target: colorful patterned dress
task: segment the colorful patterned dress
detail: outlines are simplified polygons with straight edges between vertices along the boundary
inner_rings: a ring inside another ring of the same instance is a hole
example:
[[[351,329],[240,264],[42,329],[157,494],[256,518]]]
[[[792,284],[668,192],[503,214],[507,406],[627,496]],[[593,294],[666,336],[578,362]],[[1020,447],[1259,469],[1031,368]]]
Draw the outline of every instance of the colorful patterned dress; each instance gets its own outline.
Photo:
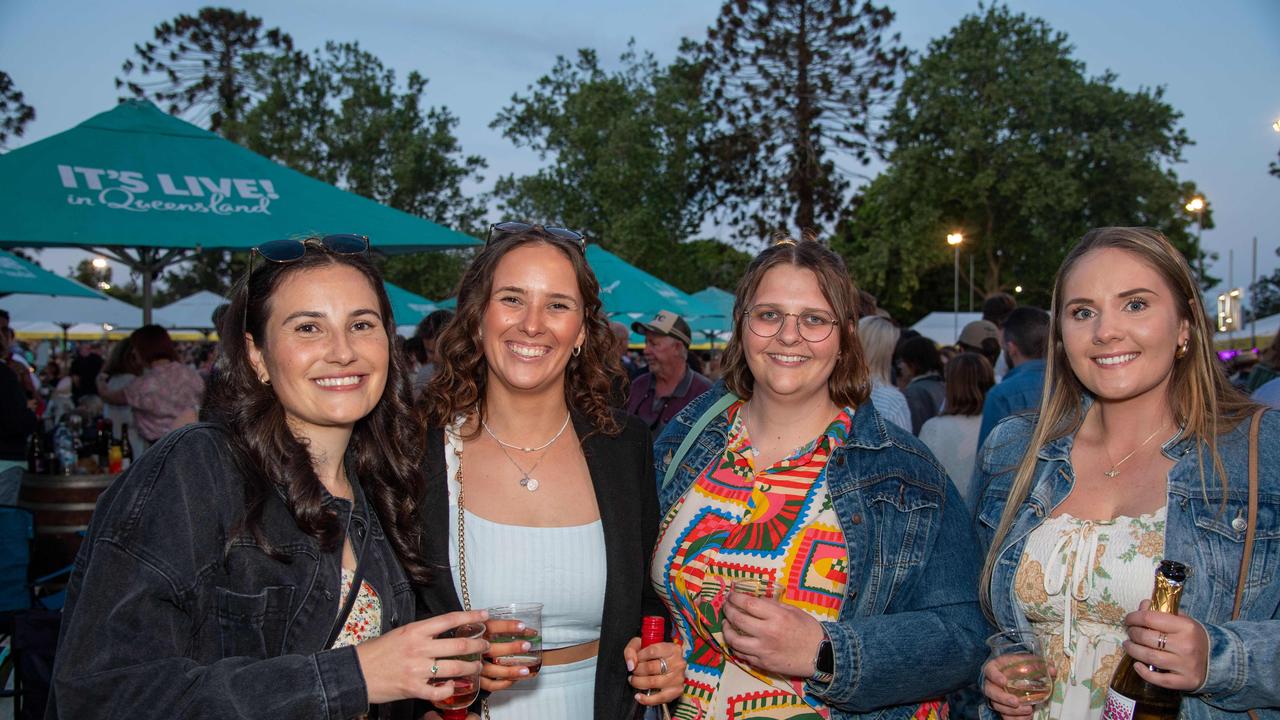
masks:
[[[830,496],[825,470],[831,452],[845,443],[855,411],[844,408],[821,436],[771,467],[758,471],[737,401],[726,410],[730,426],[726,451],[707,467],[663,518],[652,568],[652,580],[675,618],[675,628],[688,664],[684,691],[672,716],[681,720],[816,719],[831,717],[825,704],[804,692],[804,679],[782,677],[763,672],[735,659],[722,638],[723,604],[735,579],[768,580],[781,589],[782,602],[800,608],[820,621],[836,621],[845,594],[848,568],[845,541]],[[937,717],[938,705],[930,704],[919,717]]]
[[[1029,535],[1015,579],[1015,596],[1057,672],[1051,698],[1036,708],[1035,720],[1095,720],[1100,717],[1108,683],[1124,652],[1121,643],[1126,638],[1123,617],[1150,596],[1155,568],[1163,558],[1166,508],[1136,517],[1120,516],[1108,521],[1081,520],[1066,514],[1048,519]]]

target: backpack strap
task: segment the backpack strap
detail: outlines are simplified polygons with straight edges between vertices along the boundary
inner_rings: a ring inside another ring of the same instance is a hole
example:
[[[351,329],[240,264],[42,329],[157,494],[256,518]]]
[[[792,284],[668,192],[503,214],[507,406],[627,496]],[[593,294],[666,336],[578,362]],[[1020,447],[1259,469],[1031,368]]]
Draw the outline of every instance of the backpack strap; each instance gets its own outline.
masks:
[[[731,392],[726,392],[702,414],[690,429],[676,451],[671,458],[662,481],[661,487],[665,488],[673,478],[677,469],[693,443],[710,422],[721,414],[731,405],[740,399],[737,395]]]

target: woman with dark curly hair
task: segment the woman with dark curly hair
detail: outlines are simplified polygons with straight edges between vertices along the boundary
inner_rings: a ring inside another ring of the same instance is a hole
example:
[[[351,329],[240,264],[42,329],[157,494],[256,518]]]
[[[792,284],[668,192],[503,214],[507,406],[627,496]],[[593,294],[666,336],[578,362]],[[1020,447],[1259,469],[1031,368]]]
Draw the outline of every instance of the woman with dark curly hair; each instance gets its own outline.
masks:
[[[460,280],[456,316],[438,338],[439,366],[421,401],[427,432],[427,494],[422,502],[428,563],[452,568],[451,574],[439,573],[423,596],[431,613],[517,602],[542,602],[542,669],[496,662],[522,650],[523,642],[494,643],[483,667],[481,681],[492,718],[626,718],[637,691],[655,690],[638,698],[649,706],[674,699],[683,683],[683,665],[677,647],[665,642],[639,650],[641,615],[666,614],[645,579],[658,519],[649,434],[642,422],[610,408],[610,394],[621,373],[617,342],[601,309],[598,282],[586,262],[583,237],[567,229],[506,222],[492,228],[489,241]]]
[[[441,700],[453,694],[451,678],[477,671],[478,663],[442,659],[485,649],[483,640],[437,639],[444,630],[484,619],[483,613],[457,613],[415,623],[413,586],[429,577],[419,550],[416,500],[422,488],[407,372],[399,355],[390,351],[395,326],[381,278],[366,257],[367,238],[342,235],[266,243],[253,251],[265,259],[238,288],[223,326],[224,366],[209,389],[202,422],[171,433],[150,449],[102,495],[69,587],[50,698],[52,717],[354,718],[385,702],[378,717],[408,717],[411,698]]]

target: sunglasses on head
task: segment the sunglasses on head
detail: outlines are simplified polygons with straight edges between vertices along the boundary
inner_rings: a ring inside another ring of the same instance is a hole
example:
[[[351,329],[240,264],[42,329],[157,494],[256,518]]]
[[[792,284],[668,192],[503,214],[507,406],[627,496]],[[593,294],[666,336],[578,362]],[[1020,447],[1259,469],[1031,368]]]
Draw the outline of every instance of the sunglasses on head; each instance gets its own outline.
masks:
[[[509,221],[491,225],[486,242],[486,246],[507,236],[532,231],[539,231],[547,234],[573,243],[585,254],[586,238],[580,233],[562,227],[546,226],[521,222]]]
[[[318,237],[288,238],[269,241],[252,248],[244,279],[245,292],[248,293],[248,282],[252,272],[254,256],[260,255],[269,261],[277,263],[287,263],[296,261],[305,256],[308,246],[322,248],[334,254],[343,255],[358,255],[366,253],[369,248],[368,236],[353,234],[333,234]],[[247,317],[248,303],[246,298],[242,319],[242,329],[247,330]]]

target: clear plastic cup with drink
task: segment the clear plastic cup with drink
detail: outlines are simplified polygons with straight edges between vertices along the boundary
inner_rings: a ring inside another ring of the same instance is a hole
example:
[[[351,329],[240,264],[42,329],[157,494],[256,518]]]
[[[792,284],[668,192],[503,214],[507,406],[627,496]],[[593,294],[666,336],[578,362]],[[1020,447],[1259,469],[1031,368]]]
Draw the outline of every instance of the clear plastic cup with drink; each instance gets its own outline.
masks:
[[[770,578],[764,578],[739,578],[732,581],[731,588],[733,592],[740,593],[759,598],[767,598],[775,600],[782,600],[784,587]]]
[[[1005,690],[1024,702],[1034,705],[1048,699],[1052,693],[1053,683],[1045,653],[1042,645],[1033,631],[1002,631],[989,637],[986,642],[991,651],[991,659],[996,662],[996,667],[1006,679]]]
[[[541,668],[543,659],[541,630],[543,603],[512,603],[487,609],[488,615],[486,639],[493,645],[523,642],[528,642],[531,647],[527,650],[517,650],[492,658],[495,664],[512,667],[527,667],[529,671],[528,679],[536,676]]]
[[[453,681],[453,693],[449,698],[433,703],[438,707],[445,710],[469,707],[477,698],[479,690],[479,669],[473,674],[449,678],[437,678],[430,680],[432,684],[439,685]],[[485,636],[486,628],[483,623],[467,623],[441,633],[440,637],[478,639]],[[481,653],[472,653],[442,658],[441,660],[453,659],[470,662],[481,661]]]

